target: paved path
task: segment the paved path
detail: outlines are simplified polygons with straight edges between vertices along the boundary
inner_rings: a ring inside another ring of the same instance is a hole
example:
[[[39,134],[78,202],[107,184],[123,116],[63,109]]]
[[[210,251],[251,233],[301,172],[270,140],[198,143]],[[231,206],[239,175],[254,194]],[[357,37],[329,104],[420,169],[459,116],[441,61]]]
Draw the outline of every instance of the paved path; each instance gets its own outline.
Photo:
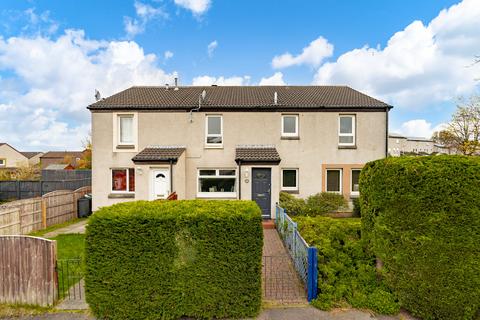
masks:
[[[69,290],[69,294],[65,297],[66,298],[57,305],[56,309],[63,310],[88,310],[88,305],[86,302],[85,297],[84,280],[82,279],[79,284],[74,284]]]
[[[283,244],[276,230],[277,229],[264,229],[264,237],[262,269],[262,283],[263,299],[268,302],[287,304],[307,304],[305,289],[303,285]]]
[[[60,228],[48,233],[44,234],[43,237],[48,238],[52,238],[57,236],[60,234],[84,234],[85,232],[85,228],[87,223],[86,219],[79,222],[70,225],[63,228]]]

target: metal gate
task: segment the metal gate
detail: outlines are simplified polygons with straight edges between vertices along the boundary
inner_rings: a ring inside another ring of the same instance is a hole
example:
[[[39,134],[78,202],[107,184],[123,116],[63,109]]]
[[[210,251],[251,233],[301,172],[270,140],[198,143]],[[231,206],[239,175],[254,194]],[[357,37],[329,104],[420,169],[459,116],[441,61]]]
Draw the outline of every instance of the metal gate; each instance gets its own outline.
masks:
[[[58,259],[57,262],[58,288],[58,299],[71,300],[84,300],[85,298],[83,282],[84,272],[84,262],[82,258],[78,257],[79,258],[63,259]]]

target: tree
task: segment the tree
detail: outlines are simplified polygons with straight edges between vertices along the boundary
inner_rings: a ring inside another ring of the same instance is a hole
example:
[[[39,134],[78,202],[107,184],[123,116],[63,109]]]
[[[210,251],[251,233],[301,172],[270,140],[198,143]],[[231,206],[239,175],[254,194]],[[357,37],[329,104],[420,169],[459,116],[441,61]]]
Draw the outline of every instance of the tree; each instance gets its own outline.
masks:
[[[458,99],[457,108],[445,130],[435,132],[432,138],[435,142],[441,143],[450,149],[453,148],[458,152],[465,155],[473,155],[480,152],[480,96],[476,96],[474,95],[467,99]]]
[[[81,169],[90,169],[92,168],[91,164],[92,158],[92,148],[91,137],[90,135],[82,142],[84,149],[82,158],[78,161],[78,168]]]

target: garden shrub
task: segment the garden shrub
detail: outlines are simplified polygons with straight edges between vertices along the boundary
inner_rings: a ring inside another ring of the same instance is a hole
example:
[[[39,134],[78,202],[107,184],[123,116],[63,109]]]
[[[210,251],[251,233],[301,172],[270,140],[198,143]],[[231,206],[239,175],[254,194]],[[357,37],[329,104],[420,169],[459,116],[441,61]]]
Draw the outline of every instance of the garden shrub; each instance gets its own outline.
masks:
[[[297,197],[285,192],[280,192],[280,199],[279,203],[281,207],[285,209],[290,216],[301,215],[313,216],[322,215],[333,212],[337,210],[345,208],[348,206],[345,198],[341,195],[333,193],[324,192],[309,196],[306,200]]]
[[[328,310],[334,307],[340,307],[347,303],[356,308],[367,308],[382,314],[396,314],[400,310],[395,298],[378,276],[375,267],[375,258],[367,249],[366,244],[361,238],[361,219],[353,218],[338,219],[326,217],[295,217],[300,233],[309,244],[317,247],[318,253],[318,297],[311,303],[316,307],[323,310]]]
[[[480,158],[460,156],[433,156],[429,157],[411,157],[389,158],[368,163],[362,171],[360,181],[363,233],[371,249],[384,263],[383,271],[387,283],[395,293],[402,306],[417,316],[427,319],[470,319],[479,317],[480,295]]]
[[[306,211],[308,216],[312,216],[323,215],[342,209],[346,208],[348,205],[343,195],[329,192],[323,192],[313,195],[309,196],[306,201]]]
[[[354,198],[352,201],[353,209],[352,213],[352,217],[361,217],[361,209],[360,205],[359,198]]]
[[[87,301],[94,314],[100,319],[176,319],[183,316],[197,318],[234,318],[255,316],[259,311],[261,304],[261,268],[263,239],[260,208],[252,201],[209,201],[193,200],[189,201],[161,201],[149,202],[143,201],[124,203],[102,208],[89,219],[86,238],[86,275],[85,280]]]

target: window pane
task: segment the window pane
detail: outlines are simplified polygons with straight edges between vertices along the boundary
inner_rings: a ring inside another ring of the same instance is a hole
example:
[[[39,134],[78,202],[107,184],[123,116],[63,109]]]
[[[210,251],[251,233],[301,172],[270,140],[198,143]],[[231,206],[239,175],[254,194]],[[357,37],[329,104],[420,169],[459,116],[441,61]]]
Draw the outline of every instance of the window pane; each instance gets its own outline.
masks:
[[[221,135],[221,117],[208,117],[208,134],[214,134]]]
[[[354,192],[359,192],[359,182],[360,170],[352,170],[351,175],[352,173],[352,182],[351,191]]]
[[[353,136],[339,136],[339,143],[344,144],[353,144]]]
[[[134,192],[135,190],[135,171],[132,167],[130,170],[129,168],[129,191]]]
[[[118,169],[120,170],[112,170],[112,190],[115,191],[126,191],[127,189],[127,175],[126,170],[122,169]]]
[[[296,116],[284,116],[283,119],[283,133],[289,133],[293,134],[296,133]]]
[[[296,182],[297,182],[296,179],[297,171],[295,170],[283,170],[283,187],[289,187],[293,188],[297,187]]]
[[[235,178],[199,178],[199,186],[200,192],[235,192]]]
[[[218,137],[207,137],[207,143],[212,144],[221,144],[222,142],[222,137],[220,136]]]
[[[202,176],[212,176],[216,175],[216,170],[199,170],[199,174]]]
[[[338,170],[327,170],[327,191],[332,192],[340,192],[340,171]]]
[[[344,133],[348,134],[349,133],[353,133],[353,118],[351,117],[340,117],[340,133]]]
[[[120,117],[120,143],[133,143],[133,117]]]
[[[219,175],[226,176],[235,176],[236,173],[235,170],[219,170]]]

